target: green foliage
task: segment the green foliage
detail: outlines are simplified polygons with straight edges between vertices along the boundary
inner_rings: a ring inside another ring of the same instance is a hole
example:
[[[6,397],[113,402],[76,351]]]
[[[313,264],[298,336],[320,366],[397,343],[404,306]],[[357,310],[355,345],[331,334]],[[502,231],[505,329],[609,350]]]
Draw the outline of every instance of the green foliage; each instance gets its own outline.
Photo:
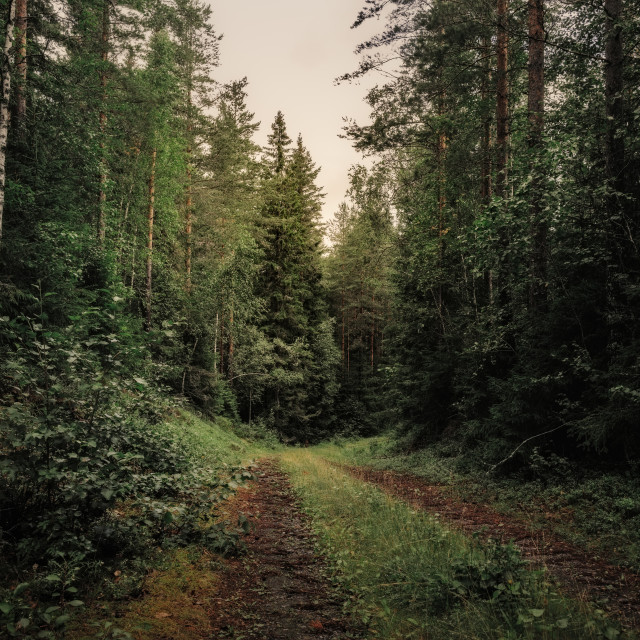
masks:
[[[346,462],[360,443],[354,441],[339,449],[321,445],[319,449],[289,450],[282,457],[304,504],[313,516],[322,547],[330,557],[333,580],[350,595],[345,608],[370,628],[370,635],[391,638],[429,637],[434,638],[597,638],[621,633],[608,622],[601,612],[580,610],[562,598],[546,580],[543,572],[531,571],[512,545],[499,545],[492,541],[481,542],[445,528],[437,519],[392,499],[371,485],[355,480],[320,457],[331,451],[333,459]]]
[[[342,204],[330,229],[332,247],[325,261],[325,276],[332,313],[336,317],[335,338],[342,350],[340,400],[337,405],[336,429],[343,433],[368,434],[387,417],[383,395],[387,379],[388,356],[385,339],[391,320],[391,307],[394,291],[393,275],[397,239],[392,220],[392,205],[388,167],[382,162],[369,171],[363,166],[355,166],[351,169],[348,202]]]
[[[224,555],[238,551],[238,534],[215,521],[215,505],[228,496],[249,472],[232,472],[229,480],[221,480],[216,471],[203,465],[198,468],[176,438],[161,426],[166,402],[151,391],[151,382],[139,376],[146,364],[141,348],[127,331],[126,317],[117,319],[123,302],[116,295],[109,312],[88,309],[65,328],[48,328],[44,311],[38,318],[3,318],[4,354],[0,378],[2,382],[0,444],[0,544],[3,550],[3,571],[25,577],[24,567],[34,567],[23,586],[10,590],[3,584],[0,594],[10,594],[10,602],[1,608],[2,625],[11,636],[26,637],[44,630],[55,638],[69,617],[65,609],[83,604],[69,596],[98,575],[111,574],[124,563],[138,562],[158,546],[198,544]],[[106,333],[105,326],[119,324],[122,332]],[[34,609],[29,606],[29,597],[46,604]]]
[[[331,323],[328,319],[320,267],[321,236],[318,221],[323,194],[315,183],[319,172],[299,136],[296,146],[291,150],[283,114],[279,112],[272,126],[261,188],[263,203],[260,220],[262,259],[257,291],[263,302],[263,312],[260,325],[261,335],[256,343],[262,353],[262,364],[255,363],[257,352],[245,352],[254,370],[246,371],[245,376],[253,378],[250,390],[251,418],[257,417],[287,440],[301,442],[319,439],[331,429],[333,418],[333,400],[337,391],[337,365],[336,348],[331,338]]]
[[[461,5],[445,1],[430,5],[413,1],[387,3],[369,3],[355,24],[384,15],[387,24],[382,33],[361,44],[361,68],[343,79],[353,79],[398,58],[403,61],[389,82],[370,91],[372,124],[346,128],[358,148],[381,155],[390,182],[397,219],[397,257],[391,274],[393,319],[386,334],[389,380],[383,387],[387,405],[396,410],[383,413],[384,422],[394,421],[402,437],[413,446],[452,439],[492,465],[529,438],[560,455],[592,461],[594,451],[602,462],[633,463],[638,457],[637,320],[637,199],[640,193],[637,171],[637,61],[626,59],[619,66],[626,99],[622,101],[608,93],[615,64],[598,64],[610,55],[614,32],[605,9],[580,5],[564,8],[545,3],[547,55],[544,68],[547,91],[543,139],[533,145],[533,125],[527,105],[528,82],[526,13],[534,5],[510,2],[507,17],[509,40],[508,96],[497,95],[495,59],[495,10],[472,0],[463,3],[464,21],[457,20]],[[509,100],[508,166],[503,185],[497,173],[496,103],[500,97]],[[623,42],[638,27],[632,1],[617,25]],[[372,384],[365,380],[356,382],[357,393],[366,394]],[[358,304],[358,291],[350,291],[343,306]],[[344,210],[337,215],[336,229],[344,229]],[[340,272],[332,266],[331,280],[339,283]],[[568,20],[577,26],[570,33],[563,28]],[[359,281],[351,275],[347,279],[353,290]]]

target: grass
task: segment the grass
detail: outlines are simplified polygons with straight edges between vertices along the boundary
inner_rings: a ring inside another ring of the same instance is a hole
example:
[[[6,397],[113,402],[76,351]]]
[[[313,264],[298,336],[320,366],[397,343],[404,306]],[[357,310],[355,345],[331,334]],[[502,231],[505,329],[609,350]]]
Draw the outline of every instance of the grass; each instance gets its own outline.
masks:
[[[534,449],[517,474],[487,476],[484,471],[471,468],[463,452],[452,456],[451,446],[443,448],[438,445],[409,452],[399,450],[396,443],[386,435],[353,441],[343,440],[321,446],[317,451],[331,460],[414,474],[432,482],[446,484],[446,490],[463,497],[480,497],[500,512],[525,519],[531,527],[553,531],[590,552],[595,557],[603,558],[636,572],[640,571],[640,481],[637,472],[582,468],[566,459],[551,455],[545,458]]]
[[[211,638],[208,610],[212,608],[217,586],[217,575],[222,566],[220,558],[200,546],[192,545],[180,548],[141,550],[141,556],[138,562],[124,566],[112,578],[94,585],[94,594],[88,607],[70,623],[64,637],[68,640],[84,640],[90,638],[132,638],[139,640],[203,640]],[[238,436],[230,419],[218,418],[214,421],[202,418],[191,412],[181,409],[169,411],[166,421],[157,429],[170,433],[194,463],[195,468],[214,469],[225,475],[225,471],[248,465],[251,461],[274,451],[274,446]]]
[[[344,447],[326,445],[315,450],[295,449],[282,453],[281,458],[305,507],[313,517],[322,548],[329,555],[334,571],[334,579],[350,596],[348,607],[370,627],[370,637],[397,640],[406,638],[451,639],[585,639],[620,636],[599,614],[586,611],[577,604],[563,600],[541,574],[525,570],[515,549],[496,546],[486,546],[444,527],[434,519],[392,499],[373,487],[351,478],[317,454],[328,455],[343,462],[359,462],[361,444]]]
[[[164,427],[181,442],[182,446],[189,452],[191,458],[198,466],[219,468],[224,467],[231,467],[247,464],[250,460],[273,451],[272,447],[240,436],[235,433],[232,421],[226,418],[219,417],[214,421],[202,418],[191,412],[184,410],[179,410],[166,421]]]

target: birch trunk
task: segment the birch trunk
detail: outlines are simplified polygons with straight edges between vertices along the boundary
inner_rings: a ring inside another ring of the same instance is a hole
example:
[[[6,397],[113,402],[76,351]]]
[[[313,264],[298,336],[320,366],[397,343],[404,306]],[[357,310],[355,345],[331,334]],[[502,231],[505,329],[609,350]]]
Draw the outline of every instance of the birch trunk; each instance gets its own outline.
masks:
[[[3,215],[5,196],[5,190],[6,174],[5,170],[6,160],[6,150],[7,146],[10,114],[9,113],[9,103],[11,88],[10,52],[14,42],[14,26],[16,7],[15,0],[10,0],[9,13],[7,21],[7,28],[3,50],[2,61],[2,93],[0,97],[0,244],[2,240],[2,231]]]

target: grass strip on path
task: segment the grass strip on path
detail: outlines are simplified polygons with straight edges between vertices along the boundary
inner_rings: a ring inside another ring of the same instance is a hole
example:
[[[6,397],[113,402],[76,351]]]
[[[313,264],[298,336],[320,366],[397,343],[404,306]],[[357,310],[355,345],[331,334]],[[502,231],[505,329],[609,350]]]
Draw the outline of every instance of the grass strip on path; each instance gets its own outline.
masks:
[[[406,638],[451,639],[558,639],[621,638],[620,632],[598,612],[588,612],[579,604],[563,600],[539,572],[528,571],[514,547],[484,543],[448,529],[435,519],[391,498],[376,488],[353,478],[331,465],[311,449],[292,449],[280,455],[305,508],[313,517],[324,551],[329,557],[335,570],[334,577],[351,596],[349,608],[371,627],[371,638],[402,639]]]

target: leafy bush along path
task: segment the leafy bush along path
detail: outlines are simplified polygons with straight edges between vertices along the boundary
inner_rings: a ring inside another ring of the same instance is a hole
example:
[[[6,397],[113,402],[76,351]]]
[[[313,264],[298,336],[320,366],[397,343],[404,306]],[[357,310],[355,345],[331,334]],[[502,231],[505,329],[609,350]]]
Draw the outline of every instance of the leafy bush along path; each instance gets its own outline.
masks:
[[[355,466],[333,463],[356,478],[376,485],[392,496],[401,498],[413,506],[424,509],[465,532],[481,531],[483,536],[505,544],[511,540],[535,566],[544,566],[559,581],[567,595],[594,602],[609,614],[621,620],[624,625],[636,630],[640,629],[640,577],[636,574],[596,559],[551,533],[546,531],[535,531],[527,527],[526,523],[508,518],[483,504],[465,501],[448,496],[440,486],[431,484],[413,475]]]
[[[220,582],[211,624],[214,638],[241,638],[245,640],[277,640],[340,639],[357,637],[356,632],[343,615],[340,601],[332,595],[330,585],[324,574],[324,564],[314,552],[314,538],[307,518],[300,510],[286,477],[271,460],[263,460],[258,467],[259,481],[248,488],[240,489],[229,505],[235,514],[246,516],[253,526],[245,541],[248,552],[244,557],[229,561]]]

